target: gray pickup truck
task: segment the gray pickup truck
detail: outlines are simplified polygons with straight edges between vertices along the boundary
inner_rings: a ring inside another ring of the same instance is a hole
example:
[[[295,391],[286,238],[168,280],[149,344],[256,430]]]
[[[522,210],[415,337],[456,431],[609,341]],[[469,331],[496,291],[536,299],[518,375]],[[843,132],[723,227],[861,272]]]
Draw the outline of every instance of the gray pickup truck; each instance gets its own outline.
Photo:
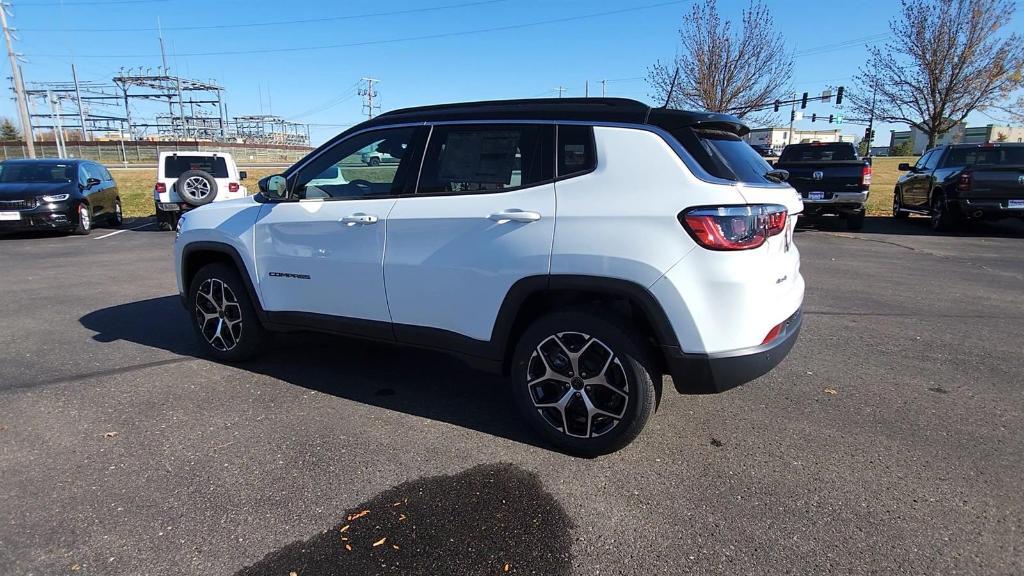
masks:
[[[854,145],[848,142],[828,143],[815,142],[787,145],[774,165],[778,169],[788,171],[788,183],[799,192],[803,201],[805,216],[836,215],[845,218],[848,229],[859,231],[863,226],[872,173],[869,160],[860,158]]]

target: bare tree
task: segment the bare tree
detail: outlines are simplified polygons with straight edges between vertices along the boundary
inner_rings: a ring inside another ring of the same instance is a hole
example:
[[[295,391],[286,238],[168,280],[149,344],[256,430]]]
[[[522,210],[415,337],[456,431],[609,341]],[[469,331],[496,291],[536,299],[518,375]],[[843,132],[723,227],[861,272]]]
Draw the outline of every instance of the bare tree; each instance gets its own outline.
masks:
[[[941,137],[963,121],[973,111],[996,105],[1021,85],[1024,48],[1017,33],[1003,35],[1000,30],[1012,20],[1015,4],[1012,0],[902,0],[900,14],[889,24],[894,39],[882,47],[870,47],[868,63],[855,78],[859,89],[849,95],[853,108],[866,115],[870,113],[873,90],[878,95],[874,115],[876,120],[909,125],[928,135],[928,148],[934,147]]]
[[[679,52],[672,62],[666,63],[659,61],[649,68],[647,79],[652,91],[651,96],[658,103],[673,108],[686,108],[732,113],[741,117],[782,97],[792,75],[793,62],[765,4],[758,0],[751,0],[749,7],[742,12],[740,30],[736,33],[732,23],[721,18],[715,0],[705,0],[703,4],[695,5],[683,19],[683,25],[679,32],[681,44]]]

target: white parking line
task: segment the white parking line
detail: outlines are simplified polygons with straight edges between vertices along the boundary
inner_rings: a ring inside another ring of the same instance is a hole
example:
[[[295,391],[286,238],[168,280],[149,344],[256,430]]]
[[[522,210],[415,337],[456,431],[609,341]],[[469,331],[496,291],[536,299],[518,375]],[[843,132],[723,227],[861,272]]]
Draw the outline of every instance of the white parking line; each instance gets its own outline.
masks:
[[[97,240],[106,238],[125,232],[139,229],[155,224],[155,222],[148,222],[148,223],[137,226],[131,228],[121,229],[101,236],[93,237],[94,240]]]

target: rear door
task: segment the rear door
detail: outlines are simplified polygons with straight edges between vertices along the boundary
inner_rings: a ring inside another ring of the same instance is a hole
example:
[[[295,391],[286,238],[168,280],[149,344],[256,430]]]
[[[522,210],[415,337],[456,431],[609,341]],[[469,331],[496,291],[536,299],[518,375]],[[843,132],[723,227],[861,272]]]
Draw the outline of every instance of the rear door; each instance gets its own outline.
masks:
[[[278,315],[277,322],[308,324],[310,320],[323,322],[322,328],[391,340],[392,335],[384,285],[383,264],[387,218],[398,196],[412,190],[419,162],[417,140],[426,137],[422,126],[375,130],[355,135],[333,146],[289,177],[290,190],[301,200],[264,204],[255,225],[254,235],[255,253],[261,294],[265,309]],[[402,160],[399,164],[369,168],[362,164],[359,151],[367,146],[382,147]]]
[[[479,341],[489,341],[497,311],[512,285],[523,277],[548,274],[555,220],[553,125],[458,124],[433,126],[415,196],[399,198],[388,220],[384,277],[397,340],[415,343],[437,344],[437,338],[452,333]]]

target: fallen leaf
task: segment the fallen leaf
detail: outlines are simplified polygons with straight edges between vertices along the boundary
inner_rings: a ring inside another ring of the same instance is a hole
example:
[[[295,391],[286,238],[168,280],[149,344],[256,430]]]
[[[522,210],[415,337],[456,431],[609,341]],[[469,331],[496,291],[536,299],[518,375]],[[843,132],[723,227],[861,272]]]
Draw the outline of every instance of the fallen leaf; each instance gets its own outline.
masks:
[[[343,536],[342,538],[341,536],[341,541],[346,541],[350,540],[348,538]]]
[[[370,510],[367,509],[354,514],[348,515],[347,520],[351,522],[352,521],[359,518],[364,516],[370,513]]]
[[[402,505],[402,503],[401,501],[397,501],[392,504],[393,507],[396,507]]]
[[[350,526],[348,525],[346,525],[341,528],[340,528],[339,532],[343,533],[348,530]]]
[[[78,571],[82,568],[81,567],[78,563],[74,564],[69,568],[73,571]]]
[[[351,551],[352,549],[351,545],[349,544],[345,544],[345,547],[347,551]]]
[[[511,567],[510,563],[506,562],[503,566],[503,571],[505,572],[509,572]]]
[[[832,395],[835,395],[839,392],[838,391],[832,388],[825,388],[824,391],[825,392]]]
[[[393,546],[392,544],[393,549],[398,550],[400,549],[398,545],[393,544]]]
[[[402,514],[401,513],[398,519],[401,521],[405,520],[406,519],[406,515]]]
[[[294,571],[290,571],[289,574],[289,576],[298,576],[298,573]]]
[[[114,431],[109,431],[104,434],[104,437],[108,438],[112,438],[118,436],[120,432]]]
[[[387,538],[385,537],[381,539],[375,542],[374,542],[372,546],[375,547],[384,544]]]

